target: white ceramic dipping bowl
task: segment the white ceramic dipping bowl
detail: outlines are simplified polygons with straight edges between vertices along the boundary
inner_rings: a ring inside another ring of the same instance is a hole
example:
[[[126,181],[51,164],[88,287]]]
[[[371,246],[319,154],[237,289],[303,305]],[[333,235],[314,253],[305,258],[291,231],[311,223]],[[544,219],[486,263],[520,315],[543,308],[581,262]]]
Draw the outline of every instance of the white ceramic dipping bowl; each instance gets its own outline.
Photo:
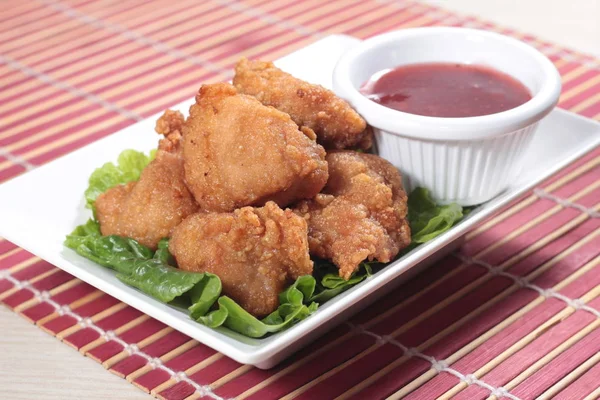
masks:
[[[551,111],[558,101],[561,89],[560,75],[550,60],[535,49],[518,40],[491,32],[465,28],[436,27],[399,30],[367,39],[351,49],[340,58],[333,73],[333,87],[336,94],[345,99],[359,112],[374,129],[378,153],[399,168],[405,178],[408,191],[420,186],[430,189],[434,198],[441,203],[456,202],[465,206],[479,204],[491,199],[509,186],[522,169],[525,151],[533,136],[539,121]],[[444,118],[423,116],[401,112],[371,101],[358,91],[374,73],[403,65],[430,62],[447,62],[488,66],[514,77],[526,86],[532,94],[532,100],[511,110],[483,116],[462,118]]]

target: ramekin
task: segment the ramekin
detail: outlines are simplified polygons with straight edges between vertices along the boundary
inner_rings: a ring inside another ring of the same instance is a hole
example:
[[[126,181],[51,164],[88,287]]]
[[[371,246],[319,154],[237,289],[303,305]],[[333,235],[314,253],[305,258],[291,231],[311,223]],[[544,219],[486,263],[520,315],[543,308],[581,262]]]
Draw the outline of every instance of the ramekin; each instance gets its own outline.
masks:
[[[333,87],[336,94],[348,101],[374,129],[378,154],[393,163],[402,173],[408,190],[421,186],[429,189],[436,200],[441,203],[456,202],[465,206],[479,204],[489,200],[507,188],[522,169],[525,152],[533,137],[540,120],[552,110],[558,101],[561,89],[560,75],[550,60],[532,47],[513,38],[482,30],[447,27],[433,27],[400,30],[373,37],[352,48],[340,58],[333,72]],[[366,98],[358,89],[376,72],[402,65],[427,62],[445,62],[486,65],[508,74],[520,81],[531,91],[532,99],[521,106],[502,112],[483,116],[462,118],[443,118],[415,115],[388,108]]]

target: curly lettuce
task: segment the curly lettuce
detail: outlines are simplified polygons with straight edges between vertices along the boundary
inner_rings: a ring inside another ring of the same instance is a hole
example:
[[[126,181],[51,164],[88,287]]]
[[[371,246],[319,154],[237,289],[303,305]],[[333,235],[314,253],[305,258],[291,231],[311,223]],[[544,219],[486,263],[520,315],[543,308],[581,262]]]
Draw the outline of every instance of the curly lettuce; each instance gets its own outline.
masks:
[[[103,266],[114,270],[118,279],[163,302],[170,302],[183,295],[190,294],[193,300],[189,310],[203,315],[219,296],[221,291],[221,282],[217,276],[209,273],[195,273],[184,271],[169,265],[168,240],[161,241],[156,252],[132,239],[113,235],[107,236],[102,236],[97,222],[91,219],[87,223],[76,228],[65,240],[65,245],[74,250],[79,254]],[[201,291],[202,295],[197,294]]]
[[[321,304],[333,298],[361,282],[373,274],[371,264],[377,264],[375,263],[363,262],[357,271],[347,280],[340,278],[337,267],[330,262],[322,260],[316,260],[315,265],[314,274],[318,280],[315,291],[310,300],[315,302]]]
[[[421,244],[429,241],[440,235],[448,230],[463,218],[463,210],[461,206],[455,203],[443,206],[437,205],[432,199],[428,190],[423,188],[417,188],[409,195],[408,202],[408,219],[411,230],[412,243]]]
[[[245,310],[229,297],[223,296],[218,299],[218,309],[198,319],[198,321],[212,328],[223,326],[249,337],[259,338],[271,333],[279,332],[304,319],[317,310],[318,304],[310,299],[315,288],[316,281],[312,276],[306,275],[298,278],[295,282],[279,295],[280,305],[276,310],[260,321]]]

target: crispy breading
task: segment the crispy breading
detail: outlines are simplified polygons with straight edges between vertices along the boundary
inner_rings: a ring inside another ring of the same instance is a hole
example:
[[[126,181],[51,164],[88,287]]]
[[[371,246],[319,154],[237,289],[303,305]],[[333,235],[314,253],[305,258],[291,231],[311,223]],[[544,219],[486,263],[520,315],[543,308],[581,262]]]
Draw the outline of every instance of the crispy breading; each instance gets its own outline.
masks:
[[[233,82],[239,92],[254,96],[265,105],[274,107],[290,115],[293,120],[300,126],[310,127],[316,133],[319,142],[327,149],[360,148],[365,149],[370,148],[372,141],[372,131],[368,129],[364,120],[347,102],[336,96],[333,92],[318,85],[311,84],[296,78],[274,66],[272,62],[252,61],[242,58],[236,66]]]
[[[327,154],[330,176],[328,182],[322,193],[311,200],[300,202],[294,209],[307,220],[309,231],[309,244],[311,254],[331,261],[338,266],[341,277],[348,280],[363,260],[377,260],[381,262],[389,262],[404,248],[411,243],[410,229],[406,219],[407,209],[407,197],[402,185],[400,174],[394,166],[378,156],[350,151],[338,151]]]
[[[144,245],[154,249],[162,238],[169,237],[173,228],[179,224],[184,218],[198,210],[198,206],[185,184],[183,161],[179,151],[180,127],[184,117],[180,114],[167,110],[157,123],[156,131],[166,136],[160,142],[156,157],[142,172],[139,181],[113,187],[99,196],[96,201],[96,213],[103,235],[118,235],[132,238]]]
[[[262,208],[245,207],[229,213],[198,213],[184,220],[174,231],[168,247],[177,261],[179,268],[190,271],[214,273],[220,277],[223,285],[223,292],[239,303],[245,310],[258,317],[266,316],[279,306],[278,294],[293,280],[300,276],[312,274],[313,264],[309,256],[307,238],[307,226],[304,219],[296,215],[290,210],[282,210],[273,202],[269,202]]]
[[[248,205],[260,206],[271,200],[283,207],[297,200],[314,197],[327,182],[327,166],[324,149],[309,137],[315,134],[306,129],[302,132],[288,115],[273,108],[264,106],[253,97],[239,94],[231,84],[220,83],[202,86],[190,111],[190,115],[183,127],[183,152],[185,167],[185,178],[189,188],[202,208],[209,211],[229,211]]]
[[[160,139],[158,149],[173,153],[179,152],[181,149],[182,129],[185,119],[181,112],[167,109],[160,118],[156,121],[155,131],[165,137],[161,141]]]

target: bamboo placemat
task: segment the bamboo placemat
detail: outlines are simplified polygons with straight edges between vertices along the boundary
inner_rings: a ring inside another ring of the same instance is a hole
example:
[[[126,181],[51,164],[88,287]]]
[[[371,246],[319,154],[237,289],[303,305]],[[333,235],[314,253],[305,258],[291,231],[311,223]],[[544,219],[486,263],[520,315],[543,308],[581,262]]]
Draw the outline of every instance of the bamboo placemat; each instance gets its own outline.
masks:
[[[247,399],[295,398],[316,399],[434,398],[595,399],[600,395],[600,151],[596,148],[470,234],[461,250],[439,263],[272,370],[264,371],[241,365],[77,279],[4,240],[0,240],[0,301],[54,336],[144,390],[164,399],[232,398]],[[515,36],[539,48],[553,60],[564,78],[560,107],[600,120],[600,64],[598,60],[471,17],[462,17],[434,7],[407,1],[321,0],[271,2],[266,0],[154,1],[27,0],[3,2],[0,11],[0,181],[4,181],[193,96],[200,83],[229,79],[233,63],[242,55],[273,60],[335,32],[363,38],[398,28],[435,25],[465,26],[488,29]]]

